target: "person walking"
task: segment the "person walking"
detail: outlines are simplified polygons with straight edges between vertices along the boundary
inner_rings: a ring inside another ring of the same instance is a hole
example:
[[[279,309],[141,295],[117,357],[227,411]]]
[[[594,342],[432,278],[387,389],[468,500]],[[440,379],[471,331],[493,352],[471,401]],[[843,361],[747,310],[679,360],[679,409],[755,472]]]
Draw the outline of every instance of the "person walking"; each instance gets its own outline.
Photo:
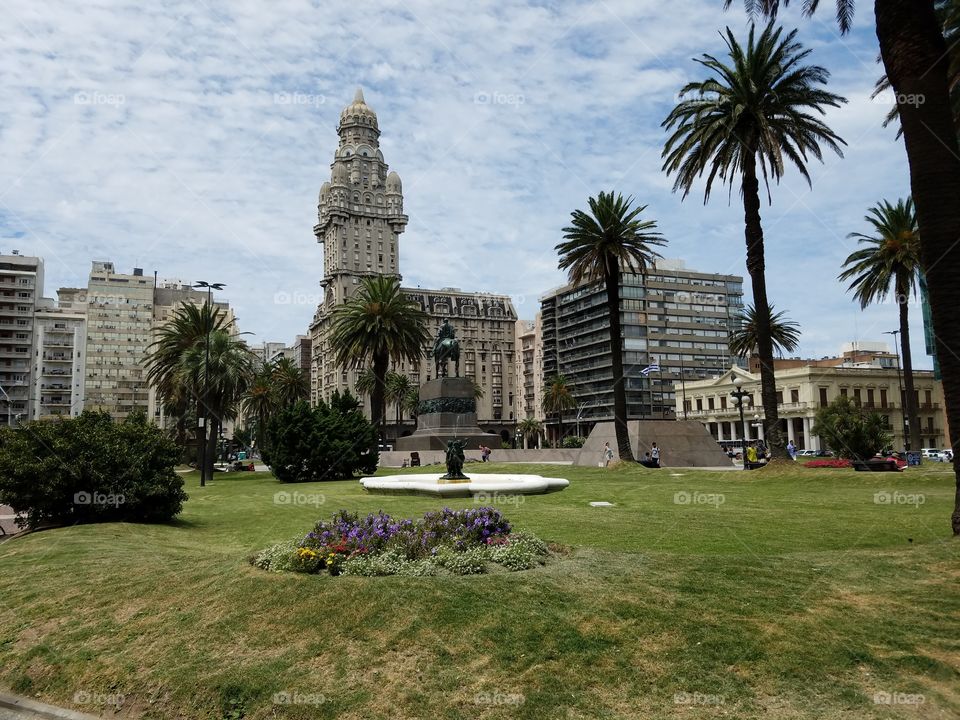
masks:
[[[482,462],[488,462],[492,451],[491,451],[489,447],[485,446],[481,446],[481,454]]]
[[[788,453],[792,460],[796,461],[797,457],[797,450],[796,446],[792,440],[788,441],[787,449]]]
[[[614,456],[611,448],[609,442],[605,442],[603,450],[603,458],[604,462],[603,466],[605,467],[609,466],[610,463]]]
[[[755,445],[751,443],[748,447],[746,452],[745,459],[748,469],[750,469],[749,465],[754,465],[758,464],[758,456],[757,449]]]
[[[650,453],[653,461],[657,467],[661,467],[661,451],[656,442],[653,442]]]

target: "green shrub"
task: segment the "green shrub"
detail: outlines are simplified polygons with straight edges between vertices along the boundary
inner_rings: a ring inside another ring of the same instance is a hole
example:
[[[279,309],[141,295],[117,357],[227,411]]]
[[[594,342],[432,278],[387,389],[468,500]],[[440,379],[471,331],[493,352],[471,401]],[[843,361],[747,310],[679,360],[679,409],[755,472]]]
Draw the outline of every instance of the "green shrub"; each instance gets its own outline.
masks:
[[[347,392],[342,397],[337,392],[329,405],[321,401],[316,407],[312,407],[304,400],[282,410],[271,420],[268,431],[269,463],[276,477],[283,482],[305,482],[351,478],[358,472],[371,473],[376,470],[377,459],[368,452],[376,437],[375,429],[357,408],[351,395]]]
[[[287,541],[273,545],[259,552],[252,558],[251,563],[257,567],[272,572],[295,571],[296,554],[302,538],[298,536]]]
[[[882,416],[872,411],[866,412],[848,397],[840,396],[825,407],[818,410],[811,434],[819,436],[841,458],[853,460],[867,460],[891,445],[892,436]]]
[[[0,502],[27,516],[23,524],[33,528],[45,522],[58,524],[112,521],[161,522],[170,520],[180,512],[187,496],[183,489],[183,479],[174,471],[180,455],[177,445],[158,428],[148,423],[142,413],[115,423],[107,412],[86,411],[76,418],[49,422],[31,422],[14,429],[4,429],[0,439]]]
[[[562,439],[561,448],[572,449],[582,448],[586,441],[586,438],[575,436],[568,436]]]
[[[437,550],[432,562],[454,574],[461,575],[480,574],[484,572],[487,564],[490,560],[490,550],[486,547],[476,547],[460,552],[448,547],[442,547]]]

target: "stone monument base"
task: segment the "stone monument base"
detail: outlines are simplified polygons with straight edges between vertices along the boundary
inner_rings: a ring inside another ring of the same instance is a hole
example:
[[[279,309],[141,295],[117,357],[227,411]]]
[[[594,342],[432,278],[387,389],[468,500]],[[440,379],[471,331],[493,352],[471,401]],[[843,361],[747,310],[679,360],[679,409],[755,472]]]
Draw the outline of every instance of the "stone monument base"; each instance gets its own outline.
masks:
[[[445,450],[448,440],[457,439],[466,443],[466,449],[477,449],[483,445],[499,450],[501,439],[499,435],[483,431],[477,424],[473,382],[467,378],[447,378],[429,380],[420,389],[420,403],[418,409],[418,429],[411,435],[399,438],[396,443],[396,451]]]

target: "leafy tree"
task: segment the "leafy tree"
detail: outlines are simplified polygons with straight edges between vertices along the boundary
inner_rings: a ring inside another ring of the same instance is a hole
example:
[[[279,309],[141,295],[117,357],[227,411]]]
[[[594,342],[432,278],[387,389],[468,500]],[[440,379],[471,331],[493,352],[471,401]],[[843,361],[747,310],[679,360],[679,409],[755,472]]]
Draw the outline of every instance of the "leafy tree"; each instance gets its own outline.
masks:
[[[839,396],[827,406],[818,410],[811,432],[825,441],[827,445],[841,457],[856,460],[865,460],[890,447],[892,435],[882,416],[875,412],[865,413],[846,396]]]
[[[588,201],[590,212],[575,210],[572,214],[571,225],[563,229],[564,240],[555,247],[560,255],[559,268],[568,271],[570,281],[575,284],[602,281],[605,285],[608,309],[614,407],[614,418],[619,457],[624,460],[633,460],[627,425],[627,409],[624,379],[621,322],[619,291],[622,271],[644,274],[660,255],[653,248],[667,243],[656,230],[656,221],[642,219],[641,215],[647,206],[633,207],[633,199],[614,192],[600,192],[596,198],[591,197]]]
[[[558,428],[557,445],[563,436],[563,412],[576,407],[576,401],[572,393],[571,387],[564,375],[556,375],[547,382],[544,388],[544,393],[542,401],[542,408],[546,414],[555,414],[558,419]]]
[[[272,374],[269,366],[264,366],[253,378],[242,400],[241,407],[246,418],[251,419],[254,425],[257,448],[262,452],[266,449],[267,437],[267,430],[270,419],[280,407],[272,380]]]
[[[865,220],[872,228],[872,234],[850,233],[848,237],[857,239],[863,247],[850,254],[844,262],[845,270],[838,276],[841,281],[851,280],[849,288],[864,309],[872,303],[883,301],[893,292],[899,311],[899,331],[904,375],[905,397],[901,399],[905,416],[908,420],[910,449],[919,450],[921,445],[919,423],[912,368],[909,322],[909,300],[915,293],[920,270],[920,233],[912,201],[909,197],[893,205],[887,201],[882,201],[868,210]]]
[[[342,396],[335,392],[329,405],[323,401],[313,408],[304,400],[280,410],[270,423],[269,436],[269,461],[274,475],[282,482],[310,482],[324,480],[339,480],[353,477],[356,472],[371,473],[376,470],[378,454],[370,451],[377,438],[375,428],[364,416],[354,398],[348,393]]]
[[[822,160],[821,144],[842,156],[842,140],[820,119],[826,107],[838,107],[846,99],[822,89],[830,74],[824,67],[804,64],[811,51],[795,41],[796,31],[785,34],[771,23],[757,36],[752,25],[744,48],[727,27],[725,38],[730,59],[728,65],[707,53],[696,61],[710,73],[707,79],[686,84],[681,92],[682,99],[662,124],[671,131],[663,152],[665,172],[676,175],[674,187],[686,197],[697,180],[706,172],[705,203],[717,178],[732,188],[738,176],[745,215],[746,266],[750,275],[757,322],[757,342],[765,432],[775,458],[788,458],[779,422],[773,362],[773,343],[769,324],[771,317],[765,279],[764,236],[761,222],[758,165],[771,202],[769,181],[779,182],[789,161],[810,184],[810,177],[806,166],[809,155]]]
[[[413,388],[413,384],[407,375],[395,372],[388,372],[386,380],[386,398],[388,402],[394,404],[396,409],[396,437],[400,437],[402,413],[404,408],[404,400],[409,393]]]
[[[122,422],[114,422],[106,411],[85,411],[79,417],[51,422],[29,422],[15,429],[4,428],[0,437],[0,504],[10,505],[16,512],[25,514],[25,520],[17,522],[31,528],[47,523],[60,524],[114,521],[141,522],[164,522],[179,514],[187,497],[183,489],[183,480],[174,470],[180,456],[178,446],[161,429],[147,422],[143,413],[132,415]]]
[[[774,306],[770,305],[768,311],[772,314],[768,322],[773,349],[780,357],[785,352],[794,352],[799,346],[799,327],[798,323],[785,319],[784,312],[774,313]],[[750,304],[742,314],[740,328],[730,333],[729,338],[730,352],[740,357],[744,357],[750,352],[754,352],[758,345],[758,324],[755,308]]]
[[[371,361],[375,381],[371,393],[371,416],[374,425],[382,437],[385,416],[386,376],[391,361],[396,365],[406,362],[416,363],[422,356],[424,347],[431,341],[426,328],[428,317],[417,303],[404,295],[396,278],[384,276],[365,277],[356,294],[333,311],[330,344],[334,348],[336,363],[344,368],[358,368]],[[371,444],[371,451],[376,455],[378,438]]]
[[[409,413],[416,423],[418,419],[419,397],[419,388],[412,386],[402,401],[402,406],[404,411]]]
[[[308,400],[310,391],[309,381],[306,374],[299,368],[295,366],[290,358],[282,357],[274,361],[270,376],[278,402],[283,406],[291,405],[300,400]]]
[[[524,437],[524,447],[526,450],[530,438],[538,438],[543,426],[542,422],[532,417],[522,418],[518,423],[518,429]]]

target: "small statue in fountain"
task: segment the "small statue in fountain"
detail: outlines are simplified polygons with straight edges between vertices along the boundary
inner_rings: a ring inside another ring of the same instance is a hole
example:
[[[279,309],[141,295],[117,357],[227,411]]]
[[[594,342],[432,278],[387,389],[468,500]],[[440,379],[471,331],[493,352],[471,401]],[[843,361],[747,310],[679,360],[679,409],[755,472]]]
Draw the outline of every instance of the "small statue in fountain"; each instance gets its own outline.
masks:
[[[470,479],[464,475],[462,471],[465,460],[464,450],[466,446],[466,440],[449,440],[447,444],[446,453],[446,465],[447,471],[446,475],[442,476],[440,480],[463,480]]]

